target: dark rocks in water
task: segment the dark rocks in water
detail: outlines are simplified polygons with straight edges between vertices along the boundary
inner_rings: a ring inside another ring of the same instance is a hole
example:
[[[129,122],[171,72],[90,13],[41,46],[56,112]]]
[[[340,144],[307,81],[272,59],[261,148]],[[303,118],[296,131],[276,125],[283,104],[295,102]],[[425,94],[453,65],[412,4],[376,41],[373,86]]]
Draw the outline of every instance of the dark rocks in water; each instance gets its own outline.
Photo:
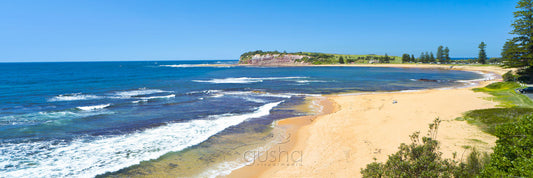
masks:
[[[438,80],[426,79],[418,79],[418,81],[427,82],[440,82]]]

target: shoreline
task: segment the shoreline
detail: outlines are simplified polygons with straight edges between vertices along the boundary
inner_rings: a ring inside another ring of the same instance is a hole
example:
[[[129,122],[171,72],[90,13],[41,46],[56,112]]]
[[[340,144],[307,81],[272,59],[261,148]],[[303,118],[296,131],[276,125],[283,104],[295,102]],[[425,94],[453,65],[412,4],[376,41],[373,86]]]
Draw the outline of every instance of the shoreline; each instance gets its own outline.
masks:
[[[496,103],[485,100],[488,95],[483,93],[474,93],[471,89],[477,87],[483,87],[493,82],[510,69],[504,69],[494,66],[465,66],[435,65],[401,64],[368,64],[362,65],[318,65],[322,66],[361,67],[390,67],[459,70],[474,72],[487,72],[484,78],[471,81],[476,84],[467,86],[407,91],[360,93],[337,94],[323,96],[332,103],[321,103],[325,110],[324,112],[314,116],[306,116],[310,122],[303,122],[301,117],[283,119],[276,122],[276,126],[284,129],[292,138],[287,145],[270,148],[267,153],[276,153],[280,155],[278,159],[270,162],[264,159],[267,164],[251,164],[235,170],[223,177],[256,177],[331,176],[351,176],[360,177],[360,169],[375,160],[381,162],[386,160],[387,156],[395,152],[401,143],[409,143],[409,135],[416,131],[420,131],[424,136],[428,124],[436,117],[421,118],[420,113],[425,111],[444,120],[439,132],[440,150],[445,158],[452,158],[453,152],[456,152],[459,158],[467,152],[466,146],[472,146],[481,151],[491,151],[491,147],[495,144],[496,137],[483,132],[478,128],[463,121],[455,121],[462,113],[470,110],[495,107]],[[398,101],[399,105],[407,100],[418,102],[419,107],[427,106],[425,102],[440,97],[445,103],[447,99],[454,100],[450,103],[450,108],[444,108],[440,104],[435,108],[418,110],[413,113],[405,112],[407,108],[383,113],[380,109],[395,107],[391,100]],[[289,166],[279,163],[290,160],[290,155],[280,153],[298,153],[302,154],[299,161],[292,160],[297,166]],[[376,133],[374,127],[381,127],[389,128]],[[333,144],[344,150],[331,149]],[[379,105],[377,110],[370,105]],[[454,99],[444,97],[440,95],[448,95]],[[475,103],[471,105],[463,99]],[[364,104],[357,101],[367,101]],[[453,105],[462,103],[462,106]],[[351,143],[350,139],[358,144]],[[327,121],[335,119],[340,121]],[[447,115],[442,117],[437,115]]]

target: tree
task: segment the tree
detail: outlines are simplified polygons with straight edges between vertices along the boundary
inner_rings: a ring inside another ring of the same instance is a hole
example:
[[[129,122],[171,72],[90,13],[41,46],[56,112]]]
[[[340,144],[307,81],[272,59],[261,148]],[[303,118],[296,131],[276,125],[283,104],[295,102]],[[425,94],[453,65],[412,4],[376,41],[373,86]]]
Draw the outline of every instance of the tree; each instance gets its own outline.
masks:
[[[428,52],[426,51],[424,55],[425,61],[427,63],[431,62],[430,61],[430,56]]]
[[[446,47],[443,52],[443,58],[446,62],[447,63],[451,63],[451,60],[449,56],[449,49],[450,48]]]
[[[422,52],[419,58],[419,62],[420,62],[424,63],[425,61],[425,56],[424,52]]]
[[[430,56],[430,62],[436,62],[436,60],[433,53],[431,51]]]
[[[411,61],[415,63],[417,62],[415,56],[414,58],[414,54],[411,54]]]
[[[438,62],[442,63],[446,62],[443,60],[443,47],[442,45],[438,47],[437,54],[436,58]]]
[[[526,65],[528,65],[524,62],[519,60],[509,60],[512,59],[516,59],[518,58],[519,50],[520,50],[515,40],[509,40],[504,44],[501,55],[504,61],[504,65],[510,67],[520,67]]]
[[[343,56],[340,56],[339,61],[340,64],[345,64]]]
[[[482,64],[486,64],[487,58],[487,56],[485,50],[486,44],[483,42],[481,42],[479,46],[480,51],[479,52],[478,62]]]
[[[502,55],[505,61],[505,65],[512,67],[530,67],[533,63],[533,0],[520,0],[517,5],[518,11],[514,12],[514,16],[515,20],[511,27],[515,28],[509,33],[517,36],[507,41],[505,45],[502,53],[506,53],[505,57]]]
[[[389,63],[390,61],[390,59],[387,53],[385,53],[384,60],[385,63]]]
[[[401,58],[403,64],[404,63],[410,62],[410,58],[409,54],[405,54],[405,52],[402,56],[402,60]]]

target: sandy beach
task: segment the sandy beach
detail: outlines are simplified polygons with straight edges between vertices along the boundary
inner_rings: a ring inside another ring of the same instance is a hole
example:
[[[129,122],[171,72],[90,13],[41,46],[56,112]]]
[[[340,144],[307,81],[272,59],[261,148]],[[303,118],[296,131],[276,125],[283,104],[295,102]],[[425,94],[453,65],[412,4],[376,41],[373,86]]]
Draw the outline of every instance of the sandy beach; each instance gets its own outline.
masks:
[[[495,107],[498,103],[487,100],[488,94],[472,92],[472,87],[467,88],[437,89],[407,92],[360,94],[347,94],[326,96],[326,102],[321,102],[325,108],[322,114],[312,117],[294,118],[278,121],[276,126],[286,128],[287,141],[274,146],[263,159],[259,158],[253,164],[234,171],[228,177],[361,177],[360,170],[373,161],[384,162],[390,154],[395,153],[401,143],[410,143],[409,135],[419,130],[424,136],[428,129],[428,124],[438,117],[442,120],[438,133],[438,139],[441,143],[440,150],[445,158],[452,158],[455,151],[459,162],[469,152],[467,147],[474,147],[481,151],[490,152],[497,138],[481,131],[477,127],[455,119],[467,111]],[[432,68],[489,72],[500,75],[510,70],[492,66],[461,66],[402,64],[364,65],[340,65],[343,66]],[[499,79],[494,77],[492,81],[482,81],[476,87],[481,87]]]

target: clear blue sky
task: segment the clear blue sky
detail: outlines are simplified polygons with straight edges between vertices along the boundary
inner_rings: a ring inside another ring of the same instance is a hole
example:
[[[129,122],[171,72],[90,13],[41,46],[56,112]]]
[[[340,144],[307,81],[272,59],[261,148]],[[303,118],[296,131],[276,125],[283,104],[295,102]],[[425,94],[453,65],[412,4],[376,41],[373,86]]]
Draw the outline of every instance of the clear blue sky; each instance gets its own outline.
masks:
[[[121,0],[0,0],[0,62],[15,61],[91,61],[114,60],[191,60],[214,59],[237,59],[241,53],[253,50],[276,50],[292,52],[303,51],[350,54],[379,54],[400,55],[404,53],[411,53],[418,57],[421,51],[435,51],[439,45],[449,46],[451,57],[464,57],[477,56],[479,42],[484,41],[487,45],[487,56],[499,56],[505,40],[511,37],[509,33],[517,0],[377,0],[325,1],[302,0],[294,1],[282,0],[246,1],[222,0],[205,1],[193,0],[147,0],[143,1]]]

